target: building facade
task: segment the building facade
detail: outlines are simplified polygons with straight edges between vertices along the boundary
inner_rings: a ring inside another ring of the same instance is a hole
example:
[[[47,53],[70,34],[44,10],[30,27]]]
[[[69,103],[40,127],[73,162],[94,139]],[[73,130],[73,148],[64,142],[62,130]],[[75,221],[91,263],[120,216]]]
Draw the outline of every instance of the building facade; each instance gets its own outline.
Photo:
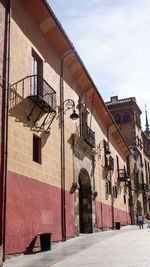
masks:
[[[5,204],[4,208],[5,220],[5,229],[4,252],[7,254],[25,251],[39,245],[39,233],[52,233],[52,241],[65,240],[81,233],[91,233],[100,229],[114,228],[116,221],[123,225],[131,223],[130,195],[128,175],[130,151],[126,142],[112,117],[78,54],[49,6],[45,0],[37,0],[36,4],[29,0],[18,1],[12,0],[11,14],[10,56],[9,60],[10,66],[6,77],[9,77],[8,97],[9,101],[8,126],[6,130],[6,144],[8,151],[5,189]],[[77,121],[73,124],[75,117]]]
[[[141,213],[145,215],[150,212],[149,205],[149,200],[150,178],[150,145],[149,132],[148,119],[147,122],[147,127],[145,132],[142,131],[141,125],[140,114],[141,116],[141,111],[138,106],[134,97],[124,99],[120,99],[116,96],[112,97],[110,102],[106,102],[106,104],[114,118],[132,153],[130,157],[130,165],[131,187],[131,200],[132,218],[132,222],[135,223],[137,214]],[[147,113],[146,116],[147,119]]]
[[[5,160],[6,156],[5,137],[5,120],[6,108],[5,110],[6,102],[6,92],[8,87],[6,73],[6,69],[8,68],[7,53],[7,48],[9,45],[9,36],[8,39],[9,33],[9,6],[8,1],[2,1],[4,0],[0,1],[0,148],[1,146],[0,153],[0,205],[0,267],[2,263],[3,253],[3,245],[5,237],[3,233],[4,233],[5,227],[4,205],[5,189],[4,183],[5,177]]]

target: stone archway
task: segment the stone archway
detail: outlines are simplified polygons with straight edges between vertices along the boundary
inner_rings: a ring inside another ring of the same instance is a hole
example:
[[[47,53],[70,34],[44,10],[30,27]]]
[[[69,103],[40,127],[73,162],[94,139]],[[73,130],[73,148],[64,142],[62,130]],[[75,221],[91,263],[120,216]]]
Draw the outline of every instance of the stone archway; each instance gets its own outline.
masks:
[[[81,169],[79,175],[79,229],[80,233],[91,233],[93,232],[92,221],[92,194],[90,178],[88,173],[85,169]]]

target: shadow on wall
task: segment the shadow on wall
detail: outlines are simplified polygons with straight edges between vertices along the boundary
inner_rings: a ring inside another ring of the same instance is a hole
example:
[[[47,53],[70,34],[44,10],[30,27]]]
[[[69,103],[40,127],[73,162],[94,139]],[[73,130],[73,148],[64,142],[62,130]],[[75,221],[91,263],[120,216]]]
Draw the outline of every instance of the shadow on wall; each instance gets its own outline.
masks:
[[[43,138],[42,146],[46,145],[47,140],[50,135],[50,128],[48,132],[47,130],[52,119],[53,119],[54,113],[50,113],[50,114],[43,112],[39,106],[34,104],[28,97],[24,98],[17,92],[12,88],[10,88],[10,92],[9,111],[9,116],[14,117],[16,123],[20,123],[24,126],[22,127],[27,127],[32,131],[37,132],[41,138]],[[34,107],[34,112],[31,113],[31,112]],[[30,116],[30,112],[32,116]]]

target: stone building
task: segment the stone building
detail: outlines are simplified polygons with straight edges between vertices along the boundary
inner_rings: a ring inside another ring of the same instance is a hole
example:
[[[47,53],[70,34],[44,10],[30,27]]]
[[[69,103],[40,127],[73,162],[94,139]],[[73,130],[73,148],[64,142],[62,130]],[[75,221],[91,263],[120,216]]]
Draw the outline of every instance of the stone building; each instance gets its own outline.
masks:
[[[129,168],[129,157],[131,153],[126,142],[107,108],[86,68],[53,12],[45,0],[36,0],[36,2],[28,0],[12,0],[11,13],[9,54],[8,61],[10,65],[6,77],[9,77],[8,85],[9,112],[5,119],[5,124],[9,126],[5,130],[5,144],[7,148],[7,154],[5,168],[5,204],[3,208],[5,227],[3,233],[5,237],[3,245],[5,254],[27,251],[39,245],[39,233],[52,233],[52,241],[63,241],[80,233],[88,233],[106,228],[114,228],[116,222],[125,225],[130,223],[129,176],[127,175]],[[75,123],[71,119],[77,119]]]
[[[140,119],[141,111],[137,105],[135,97],[128,98],[124,99],[120,99],[119,100],[117,96],[111,97],[110,102],[106,102],[106,104],[114,118],[132,153],[130,157],[130,165],[131,187],[131,202],[132,218],[132,222],[135,223],[136,221],[136,214],[141,213],[145,215],[150,212],[150,206],[149,202],[150,196],[149,197],[150,183],[150,146],[149,131],[149,127],[147,117],[147,112],[146,115],[146,130],[147,131],[143,132],[141,126],[141,121]]]

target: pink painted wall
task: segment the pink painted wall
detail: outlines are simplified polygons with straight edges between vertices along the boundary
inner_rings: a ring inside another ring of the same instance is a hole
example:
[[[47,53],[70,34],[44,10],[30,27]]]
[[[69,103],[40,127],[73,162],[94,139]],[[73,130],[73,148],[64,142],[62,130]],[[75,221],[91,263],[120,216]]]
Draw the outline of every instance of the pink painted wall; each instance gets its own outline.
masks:
[[[7,195],[6,218],[6,253],[10,253],[19,252],[25,251],[35,237],[38,233],[47,232],[52,232],[52,240],[62,240],[61,225],[61,191],[59,188],[50,185],[19,174],[13,173],[15,172],[8,172]],[[112,227],[112,221],[111,206],[96,201],[96,209],[97,225],[100,227]],[[66,228],[67,236],[74,236],[74,195],[66,191]],[[125,212],[118,209],[114,208],[114,213],[115,221],[120,221],[121,225],[130,224],[130,215]],[[38,236],[36,244],[39,244],[39,238]]]
[[[98,201],[96,201],[96,218],[98,227],[105,228],[113,227],[112,226],[112,209],[110,205],[105,204]],[[121,225],[124,225],[131,224],[131,221],[130,214],[127,212],[114,207],[114,223],[116,222],[120,222]]]
[[[7,196],[6,221],[6,253],[20,252],[26,250],[30,243],[39,232],[52,232],[52,240],[62,240],[61,231],[61,190],[54,186],[44,183],[38,181],[9,171],[8,173]],[[66,191],[66,226],[67,236],[74,236],[74,202],[73,195]],[[37,239],[37,243],[39,243],[39,236]]]

